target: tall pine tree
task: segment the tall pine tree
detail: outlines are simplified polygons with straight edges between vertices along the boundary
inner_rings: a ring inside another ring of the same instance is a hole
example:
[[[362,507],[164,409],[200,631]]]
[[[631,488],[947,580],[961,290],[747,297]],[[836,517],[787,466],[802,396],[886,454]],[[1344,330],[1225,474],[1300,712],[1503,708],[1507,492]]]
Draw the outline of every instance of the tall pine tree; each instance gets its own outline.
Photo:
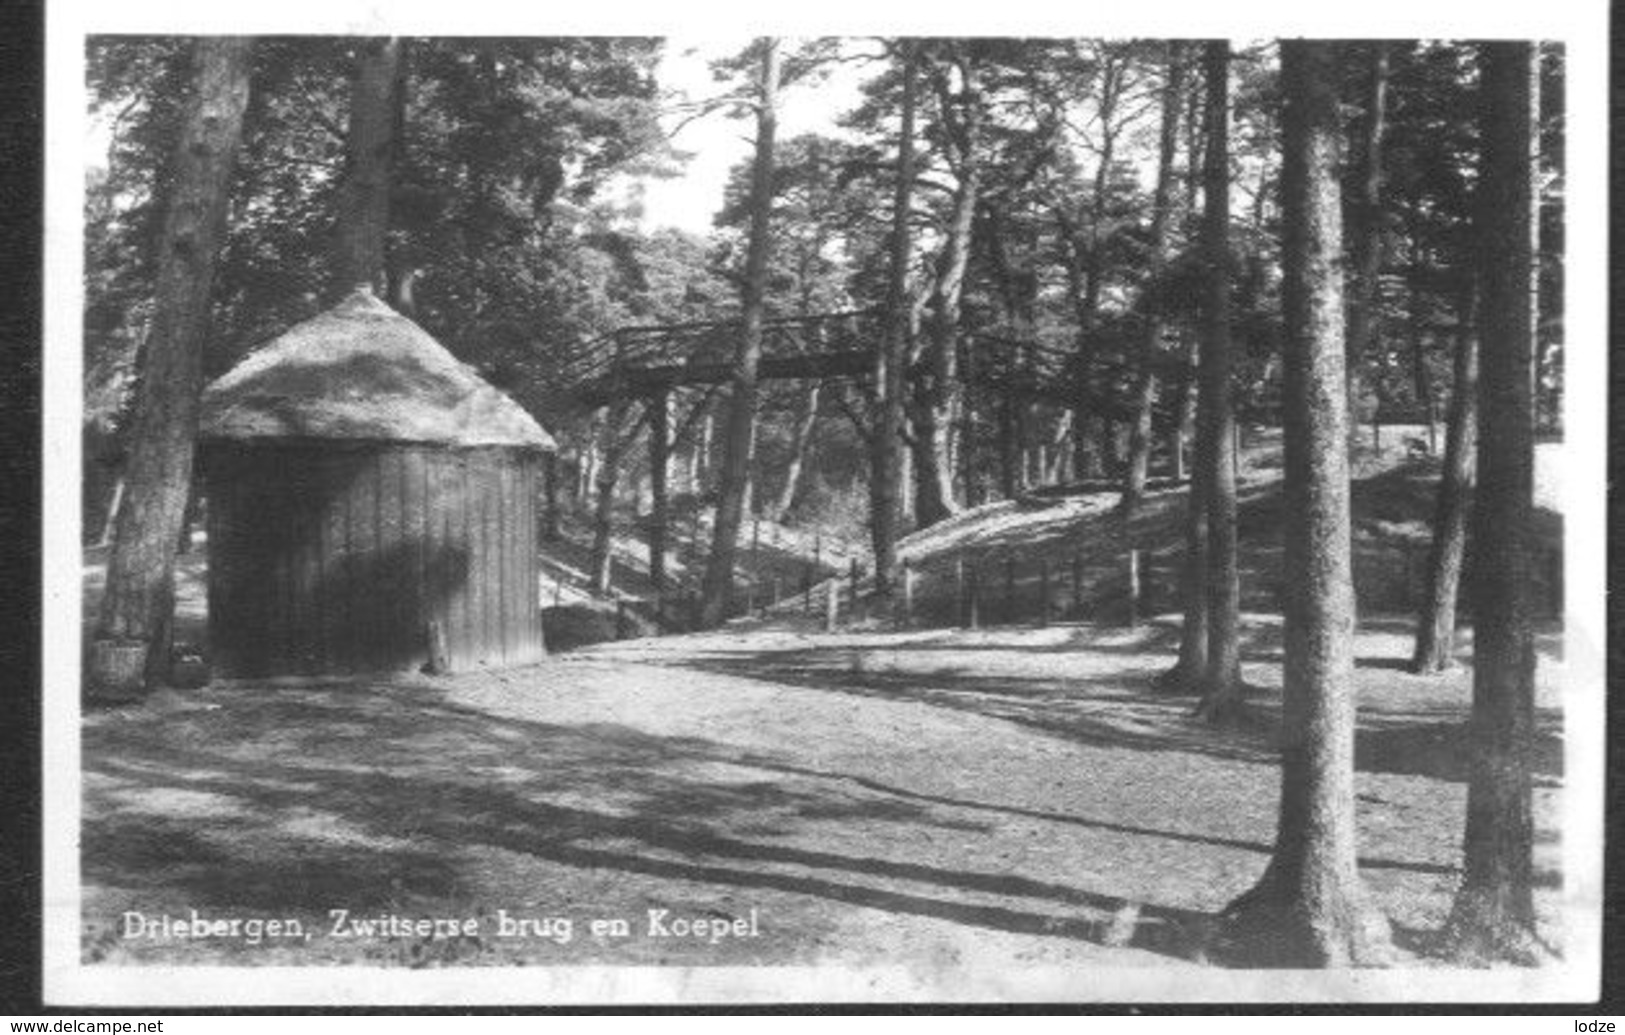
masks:
[[[1224,911],[1245,958],[1256,964],[1299,967],[1369,966],[1385,960],[1386,924],[1368,903],[1357,869],[1354,774],[1353,602],[1342,269],[1341,199],[1339,195],[1340,125],[1336,92],[1337,44],[1286,40],[1282,43],[1284,275],[1285,357],[1285,639],[1281,790],[1277,836],[1270,862],[1259,882]]]
[[[1534,928],[1532,776],[1535,656],[1531,616],[1533,485],[1533,364],[1536,311],[1533,275],[1537,228],[1533,184],[1537,139],[1538,70],[1536,46],[1523,41],[1483,44],[1481,129],[1483,152],[1477,214],[1481,261],[1481,348],[1478,400],[1477,485],[1472,518],[1474,549],[1470,590],[1474,623],[1474,661],[1470,767],[1462,881],[1446,933],[1457,954],[1469,960],[1502,959],[1533,963],[1540,954]]]
[[[194,44],[193,95],[167,170],[167,203],[158,246],[156,291],[135,410],[124,501],[117,518],[89,679],[93,692],[111,697],[128,696],[167,677],[170,630],[173,612],[175,551],[191,486],[205,343],[208,334],[211,297],[224,231],[226,210],[249,94],[250,40],[238,37],[208,37]]]

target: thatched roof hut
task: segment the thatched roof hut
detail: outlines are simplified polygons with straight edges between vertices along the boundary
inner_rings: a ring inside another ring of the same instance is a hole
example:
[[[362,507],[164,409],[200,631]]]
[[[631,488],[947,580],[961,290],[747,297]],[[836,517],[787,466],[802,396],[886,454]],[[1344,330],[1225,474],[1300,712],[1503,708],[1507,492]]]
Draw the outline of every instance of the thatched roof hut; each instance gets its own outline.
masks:
[[[554,441],[524,409],[452,355],[421,328],[366,291],[356,291],[333,308],[299,324],[251,354],[205,390],[200,435],[210,439],[252,440],[305,438],[429,443],[453,446],[507,446],[554,450]]]
[[[536,492],[540,455],[555,448],[551,438],[526,411],[451,355],[426,332],[364,291],[265,344],[205,391],[200,433],[209,524],[210,659],[224,675],[252,676],[396,670],[421,666],[429,657],[433,629],[452,667],[527,663],[543,655],[536,575]]]

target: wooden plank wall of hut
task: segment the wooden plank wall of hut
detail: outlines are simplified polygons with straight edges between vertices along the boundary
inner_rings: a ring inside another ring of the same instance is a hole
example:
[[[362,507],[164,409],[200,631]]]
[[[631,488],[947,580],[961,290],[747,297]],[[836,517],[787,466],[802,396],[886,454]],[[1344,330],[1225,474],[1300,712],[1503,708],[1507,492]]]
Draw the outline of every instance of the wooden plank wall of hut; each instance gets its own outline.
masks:
[[[427,661],[427,624],[440,621],[453,669],[529,663],[544,656],[536,576],[537,456],[509,449],[442,449],[420,446],[326,444],[312,445],[211,446],[205,461],[210,515],[210,649],[217,673],[227,676],[304,675],[410,670]]]

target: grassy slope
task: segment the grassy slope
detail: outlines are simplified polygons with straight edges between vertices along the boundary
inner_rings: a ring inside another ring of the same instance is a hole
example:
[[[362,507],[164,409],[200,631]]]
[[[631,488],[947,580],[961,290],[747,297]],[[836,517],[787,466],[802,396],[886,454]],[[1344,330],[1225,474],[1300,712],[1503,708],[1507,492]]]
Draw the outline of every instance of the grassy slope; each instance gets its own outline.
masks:
[[[1035,623],[1042,617],[1120,622],[1128,618],[1129,550],[1141,553],[1141,616],[1178,611],[1177,578],[1182,561],[1186,490],[1179,486],[1150,493],[1135,519],[1126,523],[1115,512],[1116,494],[1058,495],[1025,504],[1000,500],[904,538],[899,551],[915,571],[915,625],[956,625],[962,621],[958,570],[962,563],[977,583],[981,624]],[[1421,592],[1439,460],[1410,456],[1402,429],[1390,428],[1380,451],[1357,446],[1353,489],[1355,581],[1362,616],[1391,619],[1414,614]],[[1281,570],[1282,505],[1279,431],[1265,428],[1250,435],[1240,476],[1240,555],[1244,609],[1263,613],[1277,613]],[[1535,590],[1539,613],[1551,612],[1556,596],[1552,567],[1561,557],[1562,521],[1553,508],[1559,489],[1550,473],[1556,452],[1544,452],[1537,539],[1542,553]],[[793,603],[774,612],[775,617],[793,622],[801,608]],[[860,599],[859,619],[869,613]],[[860,585],[861,599],[871,585]]]

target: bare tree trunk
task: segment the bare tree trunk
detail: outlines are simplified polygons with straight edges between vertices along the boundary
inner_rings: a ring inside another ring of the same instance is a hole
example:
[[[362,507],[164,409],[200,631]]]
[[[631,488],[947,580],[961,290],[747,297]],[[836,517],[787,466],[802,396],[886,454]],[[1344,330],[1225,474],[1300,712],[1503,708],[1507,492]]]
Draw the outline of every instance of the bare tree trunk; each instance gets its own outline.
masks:
[[[1383,217],[1381,205],[1381,190],[1383,177],[1382,140],[1385,129],[1386,95],[1389,61],[1387,43],[1375,41],[1370,44],[1370,63],[1361,162],[1360,190],[1352,256],[1354,292],[1348,312],[1347,369],[1352,414],[1358,415],[1360,395],[1359,388],[1362,369],[1375,335],[1378,280],[1382,261]],[[1351,429],[1357,426],[1357,417],[1351,423]]]
[[[1080,480],[1098,477],[1101,470],[1094,435],[1094,405],[1091,398],[1090,383],[1095,360],[1094,325],[1096,315],[1090,308],[1086,284],[1084,247],[1079,243],[1079,231],[1064,209],[1058,207],[1055,211],[1058,233],[1064,247],[1067,290],[1078,325],[1075,379],[1079,397],[1070,410],[1070,424],[1073,477]]]
[[[1102,236],[1107,209],[1110,174],[1115,156],[1115,144],[1120,127],[1117,121],[1117,111],[1122,95],[1126,70],[1125,61],[1118,55],[1108,51],[1103,62],[1098,105],[1101,145],[1092,185],[1088,252],[1085,264],[1087,273],[1085,304],[1091,316],[1098,313],[1104,275]]]
[[[1208,560],[1207,487],[1202,472],[1201,440],[1196,428],[1201,362],[1201,335],[1191,337],[1186,346],[1187,375],[1183,380],[1177,418],[1180,436],[1178,470],[1184,476],[1183,440],[1188,430],[1193,435],[1192,470],[1189,480],[1184,534],[1185,548],[1181,566],[1179,589],[1182,607],[1181,641],[1177,664],[1157,678],[1158,687],[1175,692],[1201,688],[1208,666],[1209,619],[1206,580]],[[1187,150],[1189,166],[1186,181],[1186,204],[1192,212],[1196,207],[1200,182],[1199,167],[1206,127],[1198,101],[1206,86],[1191,90],[1190,112],[1187,121]]]
[[[605,463],[601,466],[598,478],[594,520],[594,539],[589,562],[589,569],[592,589],[596,594],[603,595],[608,594],[612,586],[613,564],[612,541],[614,496],[618,472],[618,464]]]
[[[806,457],[818,413],[821,382],[813,381],[807,389],[801,414],[792,432],[791,450],[786,466],[785,478],[772,510],[774,521],[782,521],[791,508],[799,488]]]
[[[1421,310],[1421,293],[1413,288],[1411,292],[1410,311],[1412,358],[1413,392],[1416,402],[1421,405],[1426,423],[1427,448],[1430,455],[1436,453],[1436,414],[1435,393],[1427,362],[1427,339],[1425,331],[1425,315]]]
[[[747,469],[745,482],[741,497],[741,528],[746,517],[753,517],[759,513],[755,500],[756,487],[758,479],[756,448],[756,428],[753,422],[749,447],[750,462]]]
[[[600,414],[596,414],[589,420],[588,431],[589,438],[578,471],[578,481],[576,493],[578,504],[584,508],[597,482],[602,460],[599,450],[598,439],[601,433],[601,421],[605,418]]]
[[[1105,473],[1105,465],[1101,457],[1099,429],[1100,419],[1089,415],[1087,408],[1081,407],[1074,410],[1073,433],[1074,444],[1073,461],[1076,477],[1081,480],[1098,479]]]
[[[1194,438],[1196,415],[1197,394],[1196,387],[1199,376],[1200,353],[1198,340],[1193,338],[1185,343],[1187,372],[1181,387],[1176,419],[1178,428],[1179,448],[1177,474],[1182,479],[1188,476],[1186,450]]]
[[[1069,441],[1071,435],[1074,421],[1074,411],[1067,409],[1055,415],[1053,428],[1046,453],[1047,462],[1044,466],[1044,480],[1050,484],[1060,484],[1071,480]]]
[[[588,566],[593,591],[600,595],[608,594],[612,588],[613,561],[612,544],[614,497],[626,443],[622,441],[621,429],[627,414],[627,404],[620,403],[613,412],[605,414],[599,429],[601,442],[596,451],[598,461],[594,472],[597,490],[594,520],[594,538]]]
[[[872,542],[875,568],[875,592],[889,597],[896,565],[900,494],[907,491],[900,481],[906,364],[910,353],[908,275],[911,251],[910,219],[913,195],[915,112],[915,61],[912,41],[903,40],[899,43],[903,65],[902,106],[898,139],[897,178],[893,200],[893,217],[885,337],[876,354],[875,386],[878,408],[871,447],[870,493]]]
[[[1469,287],[1459,307],[1453,374],[1454,382],[1446,431],[1445,456],[1437,493],[1423,607],[1419,616],[1411,671],[1421,674],[1443,671],[1452,665],[1459,587],[1473,479],[1477,378],[1477,354],[1472,312],[1472,293]]]
[[[914,483],[914,463],[913,450],[906,445],[899,453],[898,492],[900,516],[903,527],[912,527],[915,520],[915,494],[912,490]]]
[[[98,541],[98,546],[105,547],[110,546],[113,541],[118,516],[122,509],[122,503],[126,487],[126,482],[123,475],[119,475],[116,479],[114,487],[108,507],[102,533]]]
[[[1116,422],[1111,416],[1101,415],[1096,424],[1100,464],[1102,476],[1109,478],[1119,478],[1123,475],[1124,461],[1120,448],[1119,430]]]
[[[249,92],[250,39],[238,37],[203,37],[194,45],[194,93],[168,170],[171,189],[159,243],[154,308],[135,409],[123,504],[117,519],[88,682],[95,692],[115,697],[133,694],[167,676],[174,589],[175,547],[191,484],[210,296],[223,237],[227,203]]]
[[[1240,597],[1237,558],[1237,515],[1231,380],[1233,360],[1230,330],[1228,86],[1230,45],[1225,40],[1206,43],[1204,66],[1208,99],[1204,178],[1203,252],[1207,265],[1199,375],[1197,462],[1195,476],[1204,480],[1204,501],[1207,513],[1206,574],[1208,647],[1199,714],[1213,722],[1232,719],[1240,705],[1239,637]]]
[[[971,60],[962,58],[956,64],[962,80],[956,93],[939,67],[935,80],[944,126],[944,138],[957,181],[951,204],[949,223],[933,291],[931,333],[924,374],[916,383],[913,423],[915,440],[916,516],[920,526],[930,526],[958,512],[959,506],[953,487],[955,453],[952,438],[963,404],[963,390],[957,366],[958,338],[962,287],[969,256],[980,182],[977,148],[982,104]]]
[[[958,513],[959,506],[953,485],[955,458],[951,436],[963,403],[957,367],[957,349],[960,285],[968,255],[968,214],[973,208],[956,201],[956,211],[965,214],[964,220],[955,219],[954,227],[965,226],[961,232],[951,231],[943,268],[939,273],[926,370],[916,383],[915,443],[916,513],[920,526],[929,526]],[[974,189],[963,182],[958,193],[961,199]]]
[[[664,617],[664,595],[667,587],[666,566],[671,518],[669,504],[669,494],[671,399],[669,390],[662,390],[654,393],[645,400],[649,426],[649,481],[652,499],[648,546],[649,550],[648,570],[650,582]]]
[[[1015,499],[1022,491],[1022,458],[1015,409],[1018,404],[1007,396],[999,400],[997,415],[997,431],[999,458],[999,492],[1004,499]]]
[[[1188,113],[1186,121],[1187,161],[1185,181],[1186,209],[1191,212],[1195,212],[1202,177],[1201,172],[1204,163],[1202,154],[1206,126],[1202,114],[1205,101],[1205,85],[1199,76],[1195,76],[1188,92]]]
[[[777,38],[763,38],[758,42],[761,52],[761,71],[757,92],[757,130],[752,180],[751,213],[742,304],[742,326],[735,356],[724,448],[724,458],[712,547],[702,584],[701,627],[714,628],[723,624],[731,601],[737,539],[742,522],[744,498],[752,464],[758,388],[758,369],[762,350],[764,302],[770,248],[769,221],[772,207],[774,150],[781,57]]]
[[[198,486],[195,479],[188,493],[176,539],[176,549],[178,555],[186,553],[192,546],[192,531],[201,514],[202,498],[198,491]]]
[[[1208,534],[1205,479],[1193,477],[1188,488],[1185,522],[1185,551],[1180,571],[1180,594],[1183,610],[1179,656],[1176,665],[1158,678],[1157,683],[1162,689],[1177,692],[1199,687],[1208,667],[1208,599],[1206,589]]]
[[[1382,963],[1387,942],[1386,921],[1372,910],[1357,870],[1354,785],[1353,602],[1347,424],[1348,414],[1342,291],[1336,43],[1282,41],[1284,278],[1285,342],[1285,568],[1287,580],[1280,814],[1273,855],[1259,883],[1225,910],[1234,940],[1253,964],[1302,967],[1342,967]]]
[[[693,490],[696,495],[705,496],[709,491],[708,484],[713,476],[713,467],[714,413],[708,409],[701,422],[699,438],[692,454],[692,478]]]
[[[1183,99],[1184,62],[1180,41],[1169,41],[1163,92],[1158,171],[1153,201],[1146,286],[1155,287],[1166,262],[1168,225],[1171,212],[1175,154],[1178,141],[1178,121]],[[1153,416],[1158,390],[1154,360],[1160,351],[1161,319],[1154,303],[1142,301],[1144,326],[1135,394],[1135,417],[1131,427],[1126,479],[1119,507],[1125,516],[1132,515],[1144,494],[1148,476],[1153,428]]]
[[[398,104],[400,41],[394,38],[361,41],[351,82],[351,108],[347,139],[345,172],[340,184],[334,254],[334,293],[337,298],[359,288],[383,297],[386,289],[385,243],[387,230],[391,168]]]
[[[1532,379],[1536,313],[1534,275],[1538,215],[1533,186],[1538,120],[1538,49],[1527,41],[1482,44],[1482,148],[1478,218],[1482,259],[1477,484],[1472,516],[1474,555],[1470,589],[1474,619],[1472,739],[1462,881],[1446,932],[1456,953],[1463,958],[1535,962],[1540,955],[1533,905],[1532,759],[1535,661],[1531,616],[1533,481]]]
[[[1091,396],[1097,347],[1095,340],[1105,271],[1102,232],[1106,217],[1109,188],[1117,136],[1121,129],[1117,119],[1124,83],[1125,63],[1108,45],[1101,60],[1097,112],[1100,129],[1100,147],[1092,181],[1087,233],[1083,241],[1063,210],[1057,213],[1068,252],[1067,281],[1079,325],[1078,377],[1084,398],[1074,410],[1074,460],[1079,478],[1116,478],[1122,475],[1114,421],[1107,413],[1091,412]],[[1102,389],[1094,399],[1104,399],[1108,393]]]
[[[1005,241],[1007,230],[1001,202],[983,198],[974,226],[995,288],[990,294],[998,304],[1000,324],[1019,341],[1029,332],[1030,326],[1020,295],[1017,275],[1012,266]],[[1027,440],[1025,415],[1026,401],[1005,390],[992,401],[998,490],[1002,499],[1014,499],[1027,488],[1024,447]],[[961,450],[962,481],[965,487],[967,505],[977,505],[979,494],[972,487],[974,465],[969,448]],[[994,358],[993,363],[1003,363],[1011,384],[1021,377],[1026,350],[1019,343],[1010,356]],[[974,370],[966,370],[966,381],[975,384]],[[967,430],[972,415],[967,411]],[[968,430],[962,441],[970,441]]]

